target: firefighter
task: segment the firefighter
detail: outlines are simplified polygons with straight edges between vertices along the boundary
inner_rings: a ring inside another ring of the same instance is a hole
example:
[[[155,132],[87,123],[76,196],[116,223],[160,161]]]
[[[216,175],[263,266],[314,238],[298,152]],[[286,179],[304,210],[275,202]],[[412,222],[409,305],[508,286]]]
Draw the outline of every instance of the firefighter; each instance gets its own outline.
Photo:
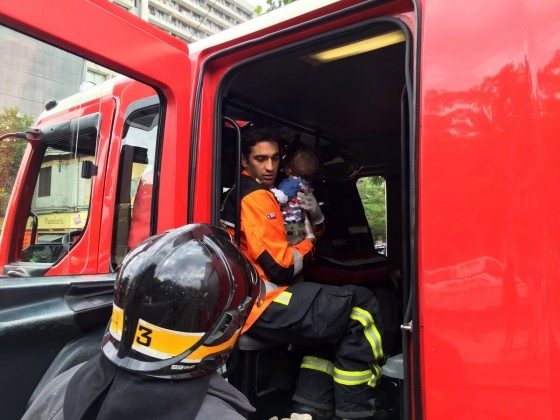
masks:
[[[266,285],[266,295],[262,304],[254,307],[243,330],[260,339],[306,346],[306,354],[303,358],[293,399],[295,412],[312,414],[314,418],[332,418],[333,414],[346,418],[367,418],[374,415],[375,386],[380,377],[379,361],[383,358],[378,302],[372,292],[365,288],[353,286],[340,287],[297,281],[305,259],[309,257],[314,247],[316,231],[320,230],[324,217],[315,197],[311,193],[301,199],[302,206],[307,212],[306,239],[292,246],[287,242],[281,208],[270,190],[274,183],[280,161],[280,145],[283,141],[278,131],[271,128],[250,126],[242,134],[242,173],[240,185],[240,249],[253,264]],[[226,197],[221,210],[222,222],[233,234],[237,204],[235,186]]]
[[[98,356],[59,375],[38,395],[23,418],[68,419],[104,419],[127,418],[150,419],[241,419],[254,410],[245,397],[215,372],[223,364],[235,343],[248,313],[259,293],[261,281],[254,268],[231,242],[228,233],[220,228],[200,224],[190,225],[149,238],[126,257],[117,276],[112,316],[102,342],[102,351]]]

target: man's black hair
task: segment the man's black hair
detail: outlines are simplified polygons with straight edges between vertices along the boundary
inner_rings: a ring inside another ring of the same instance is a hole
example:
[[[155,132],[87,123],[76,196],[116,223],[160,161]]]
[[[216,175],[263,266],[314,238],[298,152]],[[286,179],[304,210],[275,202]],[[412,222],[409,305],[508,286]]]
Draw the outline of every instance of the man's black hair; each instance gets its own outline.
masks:
[[[281,129],[273,127],[252,125],[242,130],[242,134],[241,147],[243,156],[248,157],[253,146],[262,141],[269,141],[276,142],[278,145],[281,151],[287,141],[285,135]]]

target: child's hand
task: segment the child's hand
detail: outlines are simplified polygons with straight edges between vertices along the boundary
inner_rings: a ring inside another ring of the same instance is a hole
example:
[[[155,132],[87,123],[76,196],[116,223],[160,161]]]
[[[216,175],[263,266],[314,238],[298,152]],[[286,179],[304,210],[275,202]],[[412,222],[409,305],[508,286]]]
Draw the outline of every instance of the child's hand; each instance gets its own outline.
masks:
[[[310,192],[305,193],[303,192],[299,192],[298,197],[301,207],[307,211],[311,222],[314,225],[318,225],[324,221],[324,216],[314,195]]]

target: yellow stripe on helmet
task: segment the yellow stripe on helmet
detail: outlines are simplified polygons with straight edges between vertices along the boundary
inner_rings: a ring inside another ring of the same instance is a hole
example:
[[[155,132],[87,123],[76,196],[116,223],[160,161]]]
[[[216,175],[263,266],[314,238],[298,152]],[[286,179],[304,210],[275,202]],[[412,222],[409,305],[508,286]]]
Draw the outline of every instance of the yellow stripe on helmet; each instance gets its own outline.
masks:
[[[169,358],[174,357],[183,353],[197,344],[205,334],[204,332],[183,332],[162,328],[139,318],[132,346],[134,350],[146,355],[163,360]],[[201,346],[194,350],[183,362],[194,363],[201,361],[204,358],[230,349],[234,346],[240,332],[238,329],[229,340],[223,343],[213,346]],[[113,311],[109,329],[115,339],[121,340],[124,322],[124,314],[122,309],[113,304]]]
[[[201,339],[204,334],[203,332],[180,332],[159,327],[139,318],[133,341],[132,348],[137,351],[144,354],[161,359],[165,359],[179,355],[195,345]],[[121,340],[124,323],[124,317],[123,310],[114,304],[110,327],[110,332],[116,339]]]
[[[183,360],[186,362],[193,363],[200,362],[204,358],[214,354],[217,354],[230,349],[234,346],[239,335],[242,329],[238,329],[233,335],[230,339],[223,343],[215,346],[207,346],[203,345],[198,348],[185,359]]]

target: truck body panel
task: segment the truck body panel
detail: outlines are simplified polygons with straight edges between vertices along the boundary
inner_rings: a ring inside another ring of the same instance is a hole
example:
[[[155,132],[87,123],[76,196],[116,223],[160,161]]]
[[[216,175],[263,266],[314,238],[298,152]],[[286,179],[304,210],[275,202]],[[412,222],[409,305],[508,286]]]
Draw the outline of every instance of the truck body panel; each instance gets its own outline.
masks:
[[[554,394],[559,359],[558,320],[552,301],[559,293],[557,256],[559,251],[557,210],[559,203],[554,190],[558,182],[555,162],[560,150],[555,138],[559,128],[560,46],[558,41],[560,6],[557,2],[518,1],[503,3],[471,2],[463,8],[451,2],[425,1],[422,5],[419,111],[419,156],[418,263],[424,399],[426,418],[443,418],[452,411],[455,418],[557,418],[560,408]]]

